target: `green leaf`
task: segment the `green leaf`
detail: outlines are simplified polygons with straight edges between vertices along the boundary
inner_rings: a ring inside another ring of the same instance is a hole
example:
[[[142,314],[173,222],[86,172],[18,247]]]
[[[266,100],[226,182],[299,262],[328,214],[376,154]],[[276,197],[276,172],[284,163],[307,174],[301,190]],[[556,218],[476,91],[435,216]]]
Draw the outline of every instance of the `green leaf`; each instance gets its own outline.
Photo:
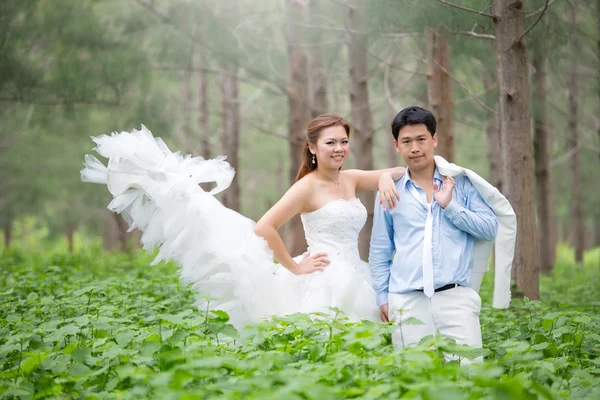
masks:
[[[29,373],[39,366],[41,361],[45,359],[45,354],[43,353],[36,353],[25,359],[21,362],[20,367],[23,372],[28,373]]]
[[[27,346],[31,349],[42,349],[46,347],[42,339],[39,335],[33,335],[28,338],[29,345]]]
[[[121,332],[117,335],[115,339],[118,345],[124,348],[128,346],[136,335],[137,335],[136,332],[132,331],[124,331],[126,332]]]
[[[12,314],[14,315],[8,315],[6,318],[7,321],[12,323],[20,321],[22,317],[21,316],[17,314]]]
[[[222,328],[220,332],[222,334],[228,336],[232,338],[236,338],[239,337],[239,333],[233,325],[229,324],[225,324]]]
[[[411,317],[404,321],[404,324],[411,325],[424,325],[424,323],[420,320],[416,318],[412,317]]]
[[[548,342],[544,342],[531,346],[532,351],[533,350],[541,350],[546,349],[549,345],[549,343]]]
[[[81,328],[74,324],[69,324],[60,328],[59,331],[64,335],[74,335],[78,333],[79,333],[80,329]]]
[[[576,323],[585,324],[589,324],[592,322],[592,318],[590,316],[584,315],[579,315],[572,320]]]
[[[535,381],[533,381],[532,383],[531,381],[531,386],[534,391],[543,398],[549,400],[553,400],[555,397],[551,391],[547,388],[543,386],[539,383]]]
[[[211,310],[211,313],[217,316],[216,320],[220,321],[221,322],[225,322],[229,321],[230,317],[229,316],[226,312],[219,310]]]
[[[72,359],[76,362],[83,364],[87,364],[87,358],[91,356],[91,349],[86,347],[81,347],[76,349],[71,353],[71,355]]]
[[[314,344],[308,348],[311,360],[314,362],[319,361],[321,360],[324,355],[325,357],[326,351],[322,345]]]
[[[91,374],[92,370],[86,366],[80,363],[75,363],[68,369],[68,374],[73,377],[82,377]]]

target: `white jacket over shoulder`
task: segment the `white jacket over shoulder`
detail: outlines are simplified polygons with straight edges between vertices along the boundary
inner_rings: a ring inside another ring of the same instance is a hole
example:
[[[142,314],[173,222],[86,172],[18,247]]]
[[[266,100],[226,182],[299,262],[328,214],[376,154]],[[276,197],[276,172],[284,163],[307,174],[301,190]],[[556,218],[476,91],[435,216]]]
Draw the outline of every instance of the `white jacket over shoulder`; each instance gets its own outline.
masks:
[[[498,220],[498,231],[495,241],[476,240],[473,249],[473,268],[471,284],[474,290],[479,291],[484,273],[489,270],[489,258],[494,242],[496,247],[494,264],[495,270],[494,291],[492,304],[494,308],[508,308],[511,300],[511,271],[514,255],[517,230],[517,224],[515,212],[506,197],[500,193],[498,189],[493,186],[473,171],[450,163],[440,156],[435,156],[435,163],[441,175],[454,177],[463,173],[468,178],[487,204],[495,214]]]

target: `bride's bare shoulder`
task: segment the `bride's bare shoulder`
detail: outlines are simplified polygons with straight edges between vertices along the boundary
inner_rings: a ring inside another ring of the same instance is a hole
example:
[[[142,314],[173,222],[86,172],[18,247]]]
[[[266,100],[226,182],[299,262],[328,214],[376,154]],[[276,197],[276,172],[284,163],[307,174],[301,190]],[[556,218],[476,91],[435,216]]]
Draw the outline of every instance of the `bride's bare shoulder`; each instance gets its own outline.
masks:
[[[307,196],[311,194],[315,187],[316,182],[313,176],[309,173],[299,180],[292,185],[288,191],[293,193],[296,195],[300,195]]]
[[[265,214],[261,220],[268,219],[275,215],[275,221],[280,221],[277,223],[282,223],[295,215],[305,211],[313,193],[313,178],[306,176],[293,184],[271,209]]]
[[[343,179],[351,181],[355,186],[357,184],[356,183],[360,176],[361,170],[355,169],[346,169],[348,170],[344,170],[340,171],[340,176]]]

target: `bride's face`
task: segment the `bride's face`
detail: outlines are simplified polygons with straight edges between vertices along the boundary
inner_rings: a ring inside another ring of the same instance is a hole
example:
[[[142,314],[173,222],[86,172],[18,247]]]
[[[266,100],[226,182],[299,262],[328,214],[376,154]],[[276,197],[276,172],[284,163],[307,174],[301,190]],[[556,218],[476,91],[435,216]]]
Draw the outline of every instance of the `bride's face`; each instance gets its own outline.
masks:
[[[337,169],[341,168],[346,157],[349,153],[349,140],[345,130],[342,126],[334,126],[323,129],[320,134],[316,144],[309,146],[312,153],[315,154],[317,161],[317,166],[320,167],[330,169]]]

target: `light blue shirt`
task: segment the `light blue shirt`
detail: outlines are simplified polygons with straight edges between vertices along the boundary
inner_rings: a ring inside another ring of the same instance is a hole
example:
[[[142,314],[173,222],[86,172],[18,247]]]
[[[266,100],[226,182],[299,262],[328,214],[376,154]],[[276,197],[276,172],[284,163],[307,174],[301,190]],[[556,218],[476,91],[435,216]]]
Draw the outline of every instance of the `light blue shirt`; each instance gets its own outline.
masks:
[[[425,192],[412,181],[407,170],[406,174],[395,184],[400,197],[394,209],[383,209],[377,200],[375,204],[373,226],[370,247],[369,263],[372,273],[374,287],[377,293],[377,305],[388,304],[388,293],[406,293],[423,289],[422,274],[422,262],[425,224],[427,213]],[[457,284],[463,286],[470,286],[472,267],[472,252],[475,239],[494,240],[498,227],[497,218],[466,176],[460,175],[454,177],[456,184],[453,190],[451,203],[444,209],[432,198],[433,234],[432,243],[434,288],[439,288],[449,284]],[[442,177],[436,168],[433,181],[443,188]]]

